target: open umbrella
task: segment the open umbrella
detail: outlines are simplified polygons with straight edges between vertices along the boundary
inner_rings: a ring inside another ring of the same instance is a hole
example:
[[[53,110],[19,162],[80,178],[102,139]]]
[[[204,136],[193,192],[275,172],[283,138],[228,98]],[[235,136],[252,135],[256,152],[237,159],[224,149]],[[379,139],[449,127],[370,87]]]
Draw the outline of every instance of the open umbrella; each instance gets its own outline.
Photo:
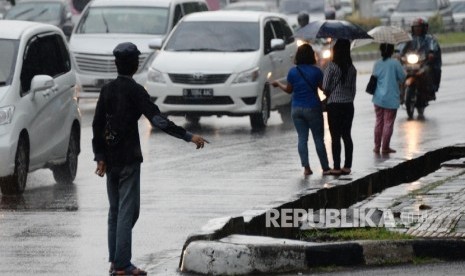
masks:
[[[399,43],[406,42],[412,40],[411,36],[405,31],[400,28],[393,26],[378,26],[367,32],[374,38],[372,40],[366,39],[360,39],[354,40],[352,44],[352,48],[362,46],[373,42],[378,43],[386,43],[395,45]]]
[[[298,30],[296,32],[294,36],[305,40],[311,40],[317,38],[322,38],[345,39],[351,40],[358,39],[368,39],[373,38],[369,35],[359,26],[347,21],[343,20],[318,20],[310,23]]]

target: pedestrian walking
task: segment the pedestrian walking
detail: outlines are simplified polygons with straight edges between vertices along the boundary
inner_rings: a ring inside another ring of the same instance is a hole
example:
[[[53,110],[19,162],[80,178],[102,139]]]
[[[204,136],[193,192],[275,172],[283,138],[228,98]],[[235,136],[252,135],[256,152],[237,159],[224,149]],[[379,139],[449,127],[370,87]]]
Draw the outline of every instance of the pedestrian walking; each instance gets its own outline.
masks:
[[[109,203],[108,226],[108,244],[110,268],[111,275],[146,275],[148,274],[131,263],[132,251],[132,229],[139,217],[140,201],[140,164],[143,160],[140,143],[138,127],[138,121],[142,114],[156,127],[173,136],[186,141],[195,143],[198,149],[203,148],[207,141],[202,137],[188,132],[161,115],[160,110],[150,99],[148,94],[142,86],[136,83],[132,76],[138,69],[140,52],[135,45],[129,42],[117,44],[113,52],[118,73],[117,78],[102,87],[96,108],[92,126],[93,130],[93,150],[97,167],[95,173],[102,177],[106,174],[107,178],[107,191]]]
[[[333,54],[332,61],[329,62],[325,70],[324,75],[322,88],[327,98],[327,112],[328,122],[331,138],[331,143],[333,159],[333,169],[330,173],[335,175],[344,174],[350,174],[353,160],[353,143],[351,135],[351,131],[354,114],[354,101],[356,90],[356,76],[357,72],[352,62],[350,51],[350,41],[345,39],[338,39],[333,47]],[[344,165],[341,169],[341,138],[344,144],[344,148],[345,156]]]
[[[400,84],[406,79],[406,74],[400,62],[396,59],[390,58],[394,52],[394,44],[384,44],[384,43],[379,46],[382,58],[377,60],[374,65],[372,75],[377,76],[377,83],[375,92],[372,99],[376,116],[376,122],[374,130],[374,143],[375,145],[373,151],[376,153],[387,153],[394,153],[396,151],[390,147],[390,142],[393,132],[394,123],[398,109],[400,105]]]
[[[327,153],[324,143],[324,122],[321,102],[318,93],[318,87],[321,87],[323,76],[322,72],[316,65],[315,53],[309,44],[303,44],[297,50],[295,61],[296,66],[290,69],[287,76],[287,83],[286,85],[278,81],[273,81],[272,85],[279,88],[287,93],[292,94],[292,103],[291,114],[298,136],[298,152],[300,157],[301,163],[304,168],[304,175],[307,176],[313,173],[311,169],[309,161],[308,144],[309,131],[311,130],[317,153],[323,171],[323,175],[329,174],[330,170],[328,163]]]

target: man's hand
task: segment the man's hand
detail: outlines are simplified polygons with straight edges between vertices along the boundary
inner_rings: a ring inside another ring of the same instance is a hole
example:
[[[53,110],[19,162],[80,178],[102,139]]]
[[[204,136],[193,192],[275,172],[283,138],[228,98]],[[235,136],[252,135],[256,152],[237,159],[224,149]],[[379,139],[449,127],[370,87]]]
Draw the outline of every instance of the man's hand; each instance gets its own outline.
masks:
[[[191,141],[196,144],[197,148],[198,149],[203,148],[205,143],[210,143],[207,140],[202,137],[198,135],[196,135],[194,134]]]
[[[105,162],[103,161],[98,161],[97,164],[97,168],[95,172],[98,176],[103,177],[105,175],[107,167]]]

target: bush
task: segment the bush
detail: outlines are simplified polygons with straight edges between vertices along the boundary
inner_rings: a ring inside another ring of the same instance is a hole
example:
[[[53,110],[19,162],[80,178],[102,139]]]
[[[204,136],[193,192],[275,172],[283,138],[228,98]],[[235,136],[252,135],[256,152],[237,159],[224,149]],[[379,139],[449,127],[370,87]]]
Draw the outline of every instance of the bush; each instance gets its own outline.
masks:
[[[440,33],[444,32],[444,26],[442,18],[438,13],[437,15],[433,16],[428,19],[429,29],[429,33]]]

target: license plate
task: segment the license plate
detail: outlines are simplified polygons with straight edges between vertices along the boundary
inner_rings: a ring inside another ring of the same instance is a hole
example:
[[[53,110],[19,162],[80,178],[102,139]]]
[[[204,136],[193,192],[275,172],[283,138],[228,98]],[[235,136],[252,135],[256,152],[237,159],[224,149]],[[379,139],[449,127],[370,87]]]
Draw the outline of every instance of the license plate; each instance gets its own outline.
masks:
[[[213,96],[213,89],[208,89],[208,88],[206,89],[183,89],[183,96],[186,98],[208,98],[212,98]]]

